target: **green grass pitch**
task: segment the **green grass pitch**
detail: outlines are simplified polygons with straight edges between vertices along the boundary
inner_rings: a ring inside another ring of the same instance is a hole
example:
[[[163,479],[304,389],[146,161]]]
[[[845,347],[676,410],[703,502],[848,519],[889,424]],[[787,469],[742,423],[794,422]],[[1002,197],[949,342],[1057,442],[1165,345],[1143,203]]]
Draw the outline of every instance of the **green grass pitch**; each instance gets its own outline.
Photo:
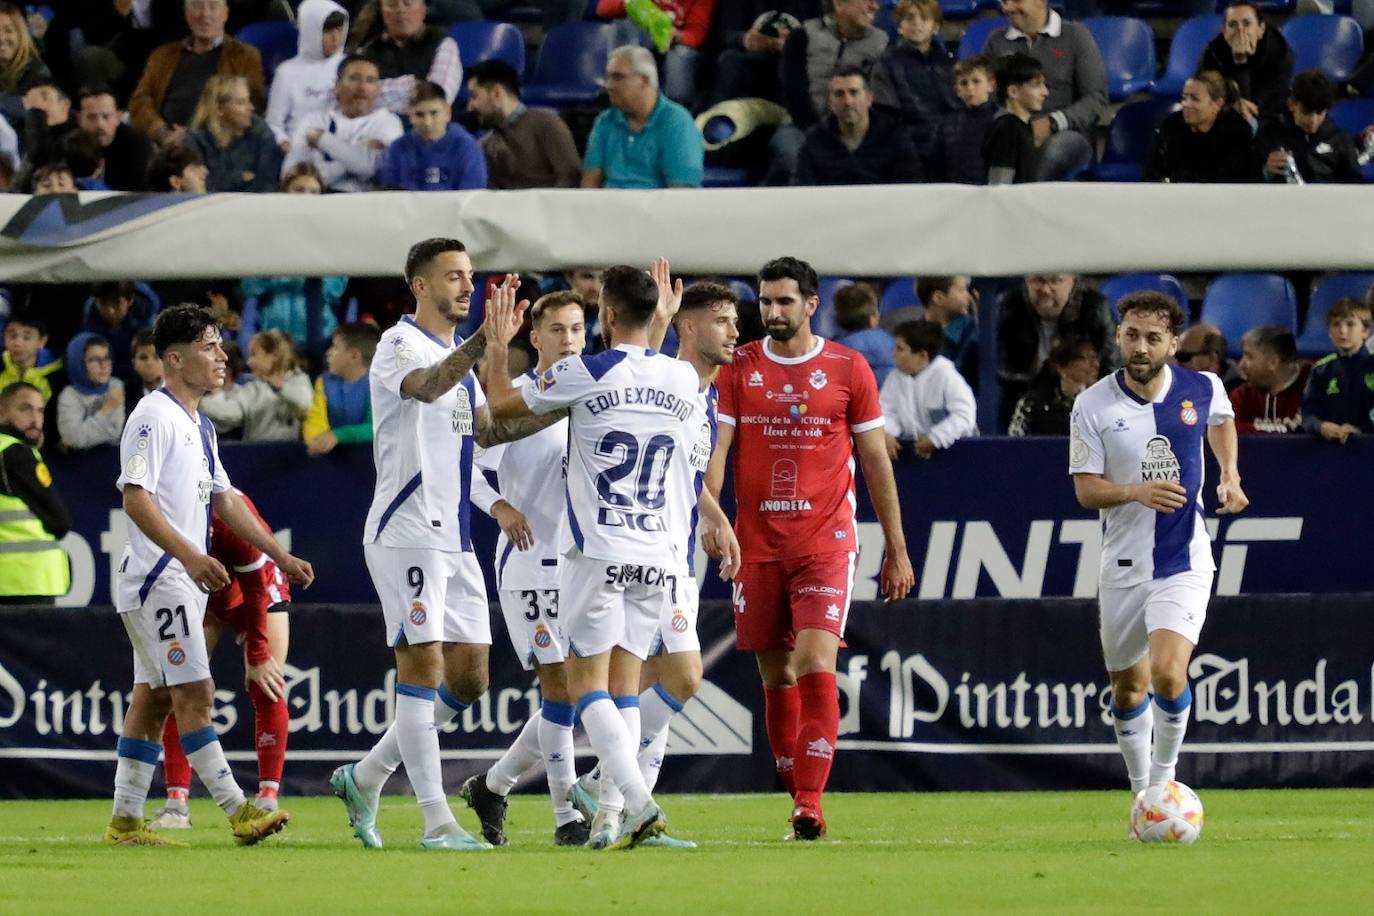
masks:
[[[286,832],[253,849],[234,847],[218,810],[206,799],[193,800],[194,830],[170,832],[190,849],[109,849],[98,844],[109,810],[109,801],[0,802],[0,913],[391,913],[414,912],[515,913],[637,912],[642,913],[888,913],[1021,911],[1110,914],[1125,912],[1370,913],[1374,905],[1374,790],[1215,791],[1203,791],[1207,820],[1202,838],[1194,847],[1145,847],[1126,840],[1127,792],[879,794],[835,794],[827,797],[830,838],[813,844],[783,843],[788,805],[783,795],[662,796],[673,834],[700,842],[697,851],[654,849],[602,852],[551,847],[552,822],[545,798],[526,794],[512,800],[507,827],[511,845],[479,854],[419,851],[420,816],[409,797],[386,797],[379,821],[388,849],[364,852],[351,836],[341,805],[332,798],[288,798],[293,819]],[[475,832],[475,817],[458,801],[459,821]]]

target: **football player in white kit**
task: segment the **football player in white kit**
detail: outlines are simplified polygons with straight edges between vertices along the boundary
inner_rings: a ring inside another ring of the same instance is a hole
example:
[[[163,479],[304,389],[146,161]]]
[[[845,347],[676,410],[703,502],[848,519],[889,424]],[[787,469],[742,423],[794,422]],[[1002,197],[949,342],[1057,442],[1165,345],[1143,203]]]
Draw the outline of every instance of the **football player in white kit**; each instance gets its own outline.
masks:
[[[1100,511],[1104,529],[1099,597],[1102,646],[1111,682],[1115,731],[1134,793],[1173,779],[1192,700],[1186,670],[1205,618],[1215,567],[1203,516],[1204,438],[1219,462],[1218,514],[1236,513],[1247,507],[1237,465],[1237,435],[1231,403],[1218,376],[1169,364],[1186,317],[1176,301],[1154,292],[1127,295],[1119,304],[1120,321],[1116,335],[1125,367],[1095,383],[1076,398],[1071,421],[1069,468],[1080,505]]]
[[[473,288],[472,264],[461,241],[436,237],[414,244],[408,255],[404,273],[417,302],[417,311],[383,334],[369,371],[377,484],[364,532],[364,555],[382,606],[387,644],[394,649],[397,665],[395,720],[377,744],[360,762],[338,768],[331,777],[331,787],[345,804],[355,833],[368,849],[382,846],[375,815],[384,783],[402,762],[424,817],[423,849],[487,849],[458,826],[443,791],[437,728],[447,724],[487,689],[490,630],[484,579],[473,552],[469,526],[473,450],[529,435],[558,420],[557,415],[513,421],[493,421],[471,370],[486,349],[491,332],[486,325],[466,341],[455,337],[455,328],[467,316]],[[507,276],[502,288],[512,293],[519,277]]]
[[[214,427],[198,409],[201,398],[222,384],[227,362],[218,327],[209,312],[187,304],[163,310],[155,324],[153,341],[164,366],[164,386],[138,403],[127,422],[120,445],[121,472],[116,485],[122,490],[129,535],[114,584],[116,605],[133,646],[135,685],[118,742],[113,811],[103,842],[112,845],[176,845],[147,828],[143,809],[161,749],[161,737],[168,712],[175,714],[188,761],[229,819],[235,841],[248,846],[280,830],[290,818],[285,811],[265,812],[246,799],[233,777],[211,721],[214,689],[202,626],[209,592],[229,585],[230,577],[218,561],[209,556],[211,511],[217,512],[234,532],[268,555],[292,581],[307,587],[314,579],[310,564],[291,555],[258,521],[232,487],[220,461]]]
[[[462,785],[461,794],[478,815],[485,839],[497,846],[507,844],[503,829],[507,796],[524,773],[543,760],[556,821],[554,843],[561,846],[582,846],[588,838],[588,823],[568,802],[568,792],[576,776],[573,736],[574,713],[564,668],[568,645],[559,611],[560,545],[566,520],[565,473],[568,431],[566,421],[560,421],[538,433],[511,444],[478,451],[477,467],[494,473],[499,492],[480,474],[474,474],[472,502],[497,521],[502,531],[496,545],[496,577],[499,599],[511,643],[524,669],[537,672],[542,698],[540,713],[529,720],[511,747],[488,771],[473,776]],[[569,290],[541,296],[530,309],[530,340],[538,354],[537,366],[514,381],[516,387],[531,384],[557,361],[582,354],[585,346],[585,316],[582,296]]]
[[[530,385],[515,389],[505,377],[507,354],[492,341],[489,395],[493,416],[518,418],[570,408],[570,437],[567,478],[568,522],[559,598],[570,645],[567,669],[570,690],[606,780],[623,792],[626,813],[624,828],[607,846],[624,849],[663,831],[667,820],[648,790],[636,761],[639,738],[639,674],[661,618],[687,563],[669,505],[690,498],[693,482],[692,456],[705,425],[695,370],[649,348],[649,328],[660,298],[654,281],[642,270],[623,266],[606,270],[600,307],[603,331],[612,348],[595,356],[562,359]],[[513,303],[513,291],[489,302],[489,319],[508,341],[519,326],[523,309]]]

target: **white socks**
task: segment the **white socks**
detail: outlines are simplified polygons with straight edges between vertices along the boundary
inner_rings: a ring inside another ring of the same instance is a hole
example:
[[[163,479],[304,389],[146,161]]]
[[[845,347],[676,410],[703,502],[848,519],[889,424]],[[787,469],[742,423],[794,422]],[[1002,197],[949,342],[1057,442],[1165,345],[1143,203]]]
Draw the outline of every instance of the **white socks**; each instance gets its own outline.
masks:
[[[400,765],[402,760],[397,733],[397,725],[394,720],[382,737],[367,755],[355,765],[354,778],[360,790],[366,795],[373,808],[377,807],[382,789],[387,781]],[[442,684],[435,692],[433,719],[436,729],[446,725],[467,709],[467,705],[456,699]],[[398,690],[398,707],[400,697]]]
[[[539,723],[543,720],[538,715],[528,720],[515,741],[497,762],[486,773],[486,785],[489,790],[501,796],[507,796],[521,776],[532,767],[539,763],[541,756],[539,733]]]
[[[637,759],[646,785],[651,794],[655,787],[660,773],[669,736],[669,729],[665,726],[656,737],[652,738],[647,746],[642,746]]]
[[[1125,761],[1133,796],[1147,787],[1153,722],[1152,706],[1148,696],[1138,706],[1124,710],[1112,704],[1113,725],[1118,745]]]
[[[1171,699],[1156,695],[1152,704],[1159,708],[1154,719],[1154,741],[1150,764],[1149,780],[1151,784],[1170,781],[1174,779],[1177,760],[1186,730],[1193,698],[1190,687],[1186,684],[1179,696]]]
[[[233,816],[244,803],[244,794],[235,780],[213,726],[208,725],[190,733],[181,735],[181,746],[192,767],[215,801],[227,815]]]
[[[435,719],[436,689],[406,684],[396,684],[396,716],[393,724],[401,758],[424,818],[426,835],[431,836],[455,821],[443,791],[438,737]]]
[[[583,726],[603,768],[602,797],[606,798],[606,785],[611,784],[619,790],[632,811],[640,811],[651,799],[636,760],[638,737],[631,734],[627,716],[623,717],[606,691],[594,691],[582,696],[579,706]],[[636,704],[633,717],[637,732],[638,720],[638,709]]]
[[[575,708],[570,704],[544,700],[538,720],[538,731],[539,747],[546,771],[550,795],[557,826],[577,820],[578,816],[566,798],[576,777],[573,735]]]
[[[112,816],[143,818],[145,804],[161,751],[159,744],[134,738],[120,737],[117,743],[117,764],[113,800]]]

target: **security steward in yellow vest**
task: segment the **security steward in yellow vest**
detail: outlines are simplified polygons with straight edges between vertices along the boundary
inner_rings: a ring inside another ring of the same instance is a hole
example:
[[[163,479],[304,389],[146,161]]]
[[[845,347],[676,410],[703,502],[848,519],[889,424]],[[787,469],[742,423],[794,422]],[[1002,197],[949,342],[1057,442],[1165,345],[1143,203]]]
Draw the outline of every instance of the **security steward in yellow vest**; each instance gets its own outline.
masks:
[[[70,563],[67,555],[57,542],[72,527],[69,512],[37,447],[43,440],[44,404],[42,394],[32,385],[19,381],[0,391],[0,416],[5,421],[0,427],[0,604],[53,604],[57,596],[65,595],[70,587]]]

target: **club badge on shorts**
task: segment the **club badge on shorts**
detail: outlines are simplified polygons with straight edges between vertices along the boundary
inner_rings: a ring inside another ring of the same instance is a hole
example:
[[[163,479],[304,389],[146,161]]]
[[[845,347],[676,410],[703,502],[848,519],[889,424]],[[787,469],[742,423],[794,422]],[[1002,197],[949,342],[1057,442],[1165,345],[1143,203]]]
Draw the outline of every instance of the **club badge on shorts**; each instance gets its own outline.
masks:
[[[417,626],[421,626],[427,621],[427,612],[423,604],[415,600],[409,613],[409,618],[412,623]]]
[[[548,649],[552,644],[552,638],[547,628],[542,623],[536,627],[534,638],[534,642],[537,647],[541,649]]]
[[[169,663],[174,666],[180,666],[184,664],[187,658],[186,653],[178,641],[173,641],[168,650],[167,657]]]
[[[1199,417],[1197,410],[1191,400],[1185,400],[1181,402],[1180,418],[1181,422],[1188,426],[1194,426],[1198,423]]]
[[[689,622],[686,616],[681,609],[675,609],[670,625],[674,631],[680,634],[685,633],[689,628]]]

